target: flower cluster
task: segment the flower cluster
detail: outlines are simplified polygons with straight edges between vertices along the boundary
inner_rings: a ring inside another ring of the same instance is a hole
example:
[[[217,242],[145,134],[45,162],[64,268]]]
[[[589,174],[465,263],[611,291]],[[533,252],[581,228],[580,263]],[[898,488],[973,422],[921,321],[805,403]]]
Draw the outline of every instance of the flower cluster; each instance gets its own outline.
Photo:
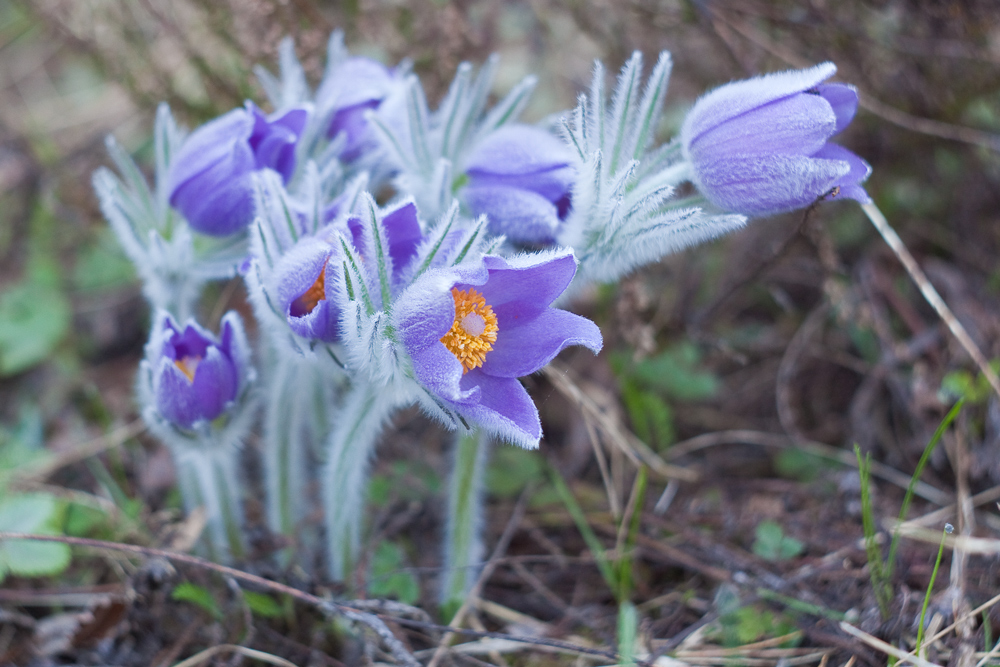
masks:
[[[151,189],[118,145],[108,142],[122,179],[103,169],[93,178],[103,209],[143,279],[147,296],[157,313],[138,384],[145,417],[196,482],[187,495],[217,508],[239,507],[239,491],[217,488],[221,479],[239,485],[235,455],[256,424],[257,405],[263,406],[263,472],[271,527],[305,548],[310,538],[304,489],[317,480],[322,488],[329,573],[343,578],[358,552],[366,475],[374,448],[394,411],[412,404],[477,443],[482,435],[528,448],[538,447],[544,433],[537,408],[519,379],[540,370],[570,345],[600,352],[602,336],[595,323],[564,308],[571,287],[616,279],[667,254],[741,227],[748,218],[803,207],[827,195],[866,201],[867,162],[828,139],[844,130],[855,114],[858,94],[848,85],[824,82],[836,71],[832,64],[730,84],[705,95],[690,110],[676,140],[662,143],[658,135],[671,67],[670,55],[662,53],[645,82],[639,53],[624,66],[609,100],[600,63],[588,93],[558,123],[535,126],[518,121],[536,80],[529,76],[491,108],[487,105],[497,61],[491,58],[478,73],[463,63],[440,107],[431,112],[418,79],[406,70],[348,54],[338,33],[330,39],[326,72],[316,91],[311,90],[290,41],[281,45],[281,75],[257,71],[274,111],[265,113],[250,101],[185,135],[162,106],[155,131],[156,185]],[[205,282],[238,274],[244,279],[255,319],[257,374],[239,316],[225,315],[216,336],[192,320]],[[237,556],[240,545],[226,542],[242,515],[236,511],[212,523],[218,555]],[[457,484],[451,506],[474,523],[478,483]],[[448,559],[475,560],[475,546],[453,544]],[[456,470],[456,479],[481,479],[481,472]],[[449,526],[450,537],[476,532]],[[691,195],[675,196],[685,182]]]

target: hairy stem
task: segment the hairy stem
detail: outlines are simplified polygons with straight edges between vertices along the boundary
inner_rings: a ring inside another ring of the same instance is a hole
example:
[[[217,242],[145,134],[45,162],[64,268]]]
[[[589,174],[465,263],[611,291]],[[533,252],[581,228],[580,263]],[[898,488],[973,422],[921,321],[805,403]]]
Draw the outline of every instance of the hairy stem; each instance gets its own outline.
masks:
[[[384,422],[395,408],[395,402],[380,394],[379,388],[365,382],[359,382],[348,391],[339,419],[327,442],[325,463],[322,471],[321,486],[326,532],[328,573],[333,580],[344,580],[355,564],[360,550],[363,509],[367,495],[370,462],[381,433]]]
[[[489,457],[490,439],[487,434],[477,431],[456,434],[454,456],[448,499],[444,572],[442,580],[441,599],[443,605],[460,605],[476,580],[483,555],[481,520],[483,501],[483,475]]]

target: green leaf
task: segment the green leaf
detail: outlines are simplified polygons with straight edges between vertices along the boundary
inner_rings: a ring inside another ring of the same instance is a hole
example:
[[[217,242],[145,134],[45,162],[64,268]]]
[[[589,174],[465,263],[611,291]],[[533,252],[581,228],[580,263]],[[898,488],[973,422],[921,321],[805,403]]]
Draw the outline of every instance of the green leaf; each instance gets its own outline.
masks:
[[[404,565],[405,559],[403,551],[399,545],[391,542],[381,542],[377,548],[372,560],[368,588],[369,594],[375,597],[384,598],[395,598],[407,604],[413,604],[420,598],[419,584],[412,573],[400,571]]]
[[[189,602],[199,607],[205,611],[215,619],[220,620],[223,616],[221,609],[210,592],[203,587],[189,582],[183,582],[174,588],[170,598],[177,601]]]
[[[0,543],[0,582],[8,572],[21,576],[40,576],[56,574],[64,570],[70,562],[71,552],[67,544],[29,540],[5,540]],[[0,500],[0,531],[44,534],[51,535],[57,534],[54,525],[59,516],[60,504],[53,496],[46,494],[24,494]]]
[[[0,294],[0,377],[13,375],[28,369],[44,360],[65,336],[69,328],[71,317],[70,306],[64,295],[56,288],[32,282],[24,282],[11,287]]]
[[[249,591],[243,591],[243,596],[248,606],[253,613],[264,618],[278,618],[284,615],[284,610],[272,596],[266,594]]]
[[[622,384],[622,398],[629,416],[635,434],[643,441],[661,449],[675,441],[675,432],[673,426],[673,412],[669,405],[657,394],[639,388],[636,382],[625,380]]]
[[[754,553],[761,557],[771,561],[786,560],[800,554],[803,550],[803,545],[799,540],[784,535],[781,526],[776,522],[768,520],[758,524],[756,531],[756,539],[752,549]]]

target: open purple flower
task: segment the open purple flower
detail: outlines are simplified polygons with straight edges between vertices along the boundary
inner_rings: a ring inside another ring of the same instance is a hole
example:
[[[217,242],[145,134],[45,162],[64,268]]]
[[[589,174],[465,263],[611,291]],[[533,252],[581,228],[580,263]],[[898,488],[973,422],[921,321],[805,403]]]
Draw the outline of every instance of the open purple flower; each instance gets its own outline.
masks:
[[[516,124],[504,126],[489,135],[475,148],[466,164],[467,185],[461,196],[474,215],[487,214],[491,233],[506,235],[512,242],[530,244],[546,244],[554,242],[557,230],[570,211],[570,194],[575,175],[569,150],[558,138],[537,127]]]
[[[825,63],[808,69],[776,73],[725,85],[702,96],[688,114],[681,131],[681,141],[685,157],[692,165],[694,183],[708,200],[723,209],[752,216],[760,216],[801,208],[829,193],[867,203],[870,199],[861,185],[872,169],[862,158],[828,140],[847,126],[855,115],[858,102],[856,90],[846,84],[821,84],[837,71],[834,63]]]
[[[217,338],[191,320],[181,330],[169,315],[163,314],[154,330],[147,353],[152,372],[152,388],[157,410],[167,421],[184,428],[191,428],[196,422],[213,420],[223,414],[239,395],[250,374],[248,348],[239,316],[231,311],[222,320],[221,335]]]
[[[332,139],[339,134],[344,134],[345,143],[339,158],[347,162],[357,159],[367,149],[378,144],[369,130],[365,116],[366,111],[377,109],[393,88],[397,81],[393,71],[373,60],[362,57],[350,57],[340,64],[325,78],[316,94],[317,105],[320,113],[330,114],[330,124],[327,130],[327,136]]]
[[[169,202],[183,214],[193,229],[208,235],[225,236],[242,230],[250,224],[254,213],[252,173],[262,169],[274,169],[287,184],[296,167],[296,145],[307,120],[308,112],[303,109],[293,109],[280,115],[266,116],[249,101],[245,109],[235,109],[195,130],[185,141],[172,162],[168,178]]]
[[[481,264],[428,271],[398,297],[394,320],[402,345],[412,360],[414,376],[437,400],[495,435],[525,447],[536,447],[542,434],[538,410],[517,378],[538,371],[569,345],[584,345],[596,353],[603,346],[599,328],[588,319],[550,306],[569,285],[576,271],[576,259],[571,253],[511,257],[485,256]]]

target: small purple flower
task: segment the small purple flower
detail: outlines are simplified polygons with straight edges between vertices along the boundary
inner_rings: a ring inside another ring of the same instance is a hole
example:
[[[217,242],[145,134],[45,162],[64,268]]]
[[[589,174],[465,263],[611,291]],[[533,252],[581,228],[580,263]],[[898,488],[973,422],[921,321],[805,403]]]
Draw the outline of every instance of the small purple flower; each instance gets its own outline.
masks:
[[[493,433],[523,447],[536,447],[541,436],[541,425],[536,407],[517,378],[538,371],[569,345],[583,345],[597,353],[602,347],[601,333],[594,323],[576,314],[550,307],[556,298],[568,287],[576,271],[576,260],[571,253],[511,257],[485,256],[480,264],[427,271],[399,296],[394,322],[402,344],[411,359],[415,378],[439,401]]]
[[[185,141],[172,162],[168,178],[169,202],[183,214],[193,229],[207,235],[224,236],[241,231],[251,223],[254,214],[252,172],[263,169],[274,169],[287,184],[296,167],[296,145],[308,118],[308,112],[303,109],[293,109],[280,115],[266,116],[249,101],[245,109],[235,109],[195,130]]]
[[[692,165],[694,183],[708,200],[723,209],[752,216],[760,216],[806,207],[820,197],[837,189],[837,195],[866,203],[871,200],[860,184],[869,176],[871,169],[867,162],[846,149],[827,141],[847,126],[855,115],[858,103],[857,91],[849,85],[820,83],[837,72],[834,63],[825,63],[808,69],[782,72],[727,84],[701,97],[687,116],[681,131],[681,141],[685,157]]]
[[[249,354],[241,322],[237,314],[231,311],[222,320],[221,335],[217,338],[191,320],[181,330],[169,315],[162,315],[151,339],[148,355],[152,372],[152,389],[157,410],[167,421],[184,428],[191,428],[196,422],[213,420],[222,415],[237,398],[250,375]]]
[[[504,126],[492,133],[475,148],[466,164],[467,185],[461,196],[474,215],[487,214],[491,233],[506,235],[512,242],[527,244],[548,244],[554,242],[558,228],[570,210],[570,194],[575,175],[569,150],[558,138],[537,127],[516,124]]]
[[[275,279],[278,305],[292,331],[303,338],[320,340],[326,342],[336,342],[340,338],[339,323],[340,314],[334,294],[342,270],[336,236],[332,229],[324,228],[326,233],[301,239],[283,256],[275,268]]]
[[[351,216],[345,220],[326,226],[315,235],[300,239],[279,261],[274,271],[278,305],[294,333],[304,338],[332,342],[339,341],[341,308],[337,305],[344,302],[340,293],[343,271],[343,251],[340,245],[341,236],[350,244],[364,265],[374,266],[377,261],[370,232],[359,217]],[[403,273],[409,266],[423,237],[415,205],[408,201],[383,214],[382,223],[392,267],[392,286],[399,286]]]
[[[342,133],[346,139],[340,156],[344,162],[354,161],[367,149],[378,145],[368,128],[365,112],[376,109],[396,85],[397,79],[392,70],[373,60],[362,57],[351,57],[339,65],[325,78],[317,92],[316,99],[320,113],[330,114],[331,120],[326,134],[331,139]]]

